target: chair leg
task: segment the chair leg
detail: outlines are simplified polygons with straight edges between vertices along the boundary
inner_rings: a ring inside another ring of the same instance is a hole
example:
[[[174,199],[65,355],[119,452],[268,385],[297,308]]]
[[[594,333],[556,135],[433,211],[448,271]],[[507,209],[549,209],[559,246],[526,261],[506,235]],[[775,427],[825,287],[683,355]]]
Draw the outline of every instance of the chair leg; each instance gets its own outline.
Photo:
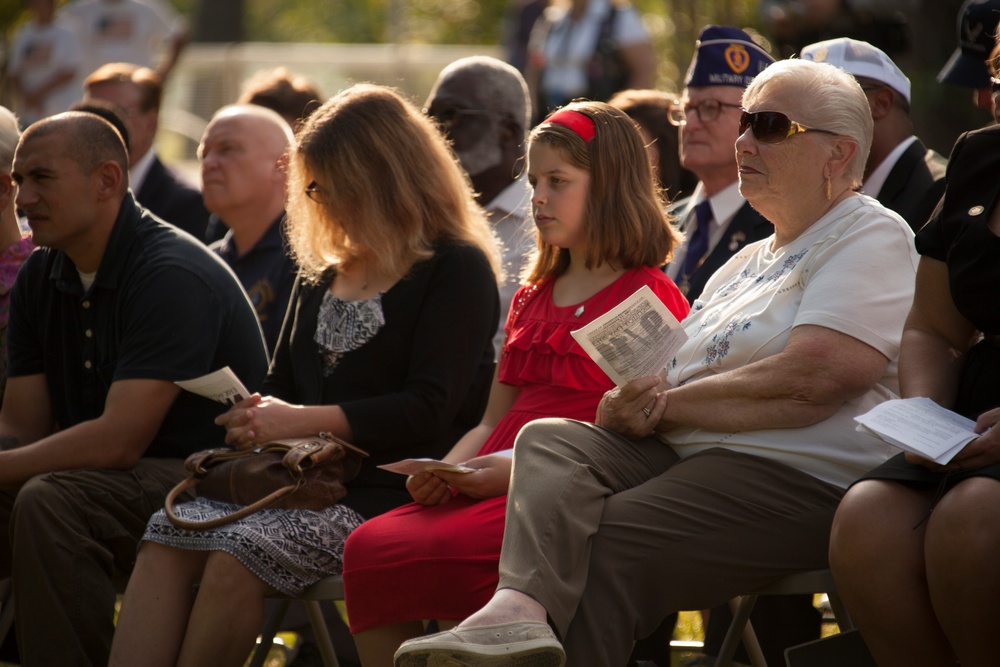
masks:
[[[768,667],[767,663],[752,625],[752,621],[748,618],[746,624],[743,629],[742,637],[743,643],[751,662],[752,667]]]
[[[738,647],[741,638],[750,657],[753,667],[767,667],[766,661],[763,655],[749,619],[751,613],[757,599],[757,595],[746,595],[734,598],[729,602],[733,617],[722,644],[715,662],[715,667],[731,667],[733,657]]]
[[[12,583],[9,578],[0,582],[0,643],[4,640],[12,627],[14,616],[14,598],[12,590]]]
[[[304,602],[314,635],[322,657],[324,667],[339,667],[339,662],[329,634],[324,616],[321,609],[320,602],[315,600],[309,600]]]
[[[281,599],[275,609],[266,617],[259,642],[253,654],[252,659],[248,667],[262,667],[273,644],[274,638],[280,625],[284,618],[291,601],[288,599]]]
[[[846,632],[855,628],[851,618],[841,598],[835,591],[831,592],[827,591],[827,596],[839,628],[840,632]]]

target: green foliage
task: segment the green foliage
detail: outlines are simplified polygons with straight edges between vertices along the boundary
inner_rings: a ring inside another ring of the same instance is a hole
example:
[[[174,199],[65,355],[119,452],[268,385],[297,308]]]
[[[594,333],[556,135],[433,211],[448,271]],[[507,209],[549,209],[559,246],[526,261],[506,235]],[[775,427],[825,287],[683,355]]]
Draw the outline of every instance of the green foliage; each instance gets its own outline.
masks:
[[[518,5],[521,0],[339,0],[335,2],[317,2],[313,0],[246,0],[246,28],[249,41],[343,43],[378,43],[396,40],[405,43],[442,44],[495,44],[499,41],[502,20],[508,7]],[[679,35],[697,34],[697,29],[711,21],[744,25],[756,19],[758,0],[632,0],[645,16],[654,37],[665,42]],[[218,2],[223,0],[173,0],[181,11],[197,2]],[[395,26],[399,33],[395,36],[389,26]]]
[[[377,43],[385,41],[386,0],[338,0],[334,2],[317,2],[313,0],[252,0],[247,2],[246,19],[247,36],[250,41],[278,42],[351,43]]]
[[[9,41],[17,27],[23,22],[27,16],[27,12],[24,8],[24,4],[22,0],[0,0],[0,26],[2,26],[2,32],[0,32],[0,38]]]

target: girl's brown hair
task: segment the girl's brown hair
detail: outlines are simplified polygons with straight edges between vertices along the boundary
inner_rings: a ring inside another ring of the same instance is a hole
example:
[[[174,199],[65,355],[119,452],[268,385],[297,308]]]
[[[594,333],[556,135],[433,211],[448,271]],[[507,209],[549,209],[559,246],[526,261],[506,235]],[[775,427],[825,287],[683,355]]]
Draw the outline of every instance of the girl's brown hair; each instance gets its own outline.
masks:
[[[623,112],[604,103],[587,101],[569,104],[562,109],[579,112],[593,121],[596,134],[588,143],[566,126],[544,121],[533,129],[529,136],[529,146],[538,143],[557,149],[572,165],[590,172],[590,184],[586,211],[588,239],[585,264],[588,269],[607,263],[625,269],[641,266],[659,266],[668,262],[679,239],[660,197],[641,135],[632,120]],[[525,283],[537,283],[547,276],[563,274],[569,264],[569,250],[544,243],[539,235],[534,260],[521,276]]]

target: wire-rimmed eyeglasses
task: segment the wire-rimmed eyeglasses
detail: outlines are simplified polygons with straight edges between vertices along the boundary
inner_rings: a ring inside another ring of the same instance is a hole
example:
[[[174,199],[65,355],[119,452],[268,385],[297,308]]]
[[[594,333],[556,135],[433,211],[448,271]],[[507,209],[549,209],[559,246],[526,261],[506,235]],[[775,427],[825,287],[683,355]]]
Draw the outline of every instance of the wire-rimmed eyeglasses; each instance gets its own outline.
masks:
[[[739,104],[726,103],[712,98],[698,102],[682,105],[678,102],[670,105],[668,109],[668,119],[671,124],[677,126],[684,126],[687,122],[687,116],[693,111],[702,123],[710,123],[716,121],[723,108],[741,108]]]

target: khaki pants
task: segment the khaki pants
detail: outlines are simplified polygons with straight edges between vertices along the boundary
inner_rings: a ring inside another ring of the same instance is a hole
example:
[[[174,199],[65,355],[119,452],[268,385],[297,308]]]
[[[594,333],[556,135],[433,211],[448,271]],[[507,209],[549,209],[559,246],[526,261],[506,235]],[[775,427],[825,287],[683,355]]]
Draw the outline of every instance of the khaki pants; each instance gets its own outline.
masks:
[[[567,650],[568,666],[599,665],[610,667],[626,665],[634,640],[650,635],[669,612],[709,608],[793,571],[826,567],[830,524],[843,490],[775,461],[718,448],[680,460],[670,447],[651,437],[634,443],[598,426],[566,420],[547,419],[528,424],[517,437],[498,587],[523,591],[544,605]]]
[[[116,592],[112,579],[132,572],[138,542],[152,513],[162,507],[167,491],[185,475],[181,459],[144,459],[131,471],[87,470],[42,474],[28,481],[16,493],[0,492],[0,534],[9,535],[10,541],[0,541],[0,576],[12,576],[16,605],[15,621],[22,664],[26,667],[106,666],[113,634],[113,617]]]

